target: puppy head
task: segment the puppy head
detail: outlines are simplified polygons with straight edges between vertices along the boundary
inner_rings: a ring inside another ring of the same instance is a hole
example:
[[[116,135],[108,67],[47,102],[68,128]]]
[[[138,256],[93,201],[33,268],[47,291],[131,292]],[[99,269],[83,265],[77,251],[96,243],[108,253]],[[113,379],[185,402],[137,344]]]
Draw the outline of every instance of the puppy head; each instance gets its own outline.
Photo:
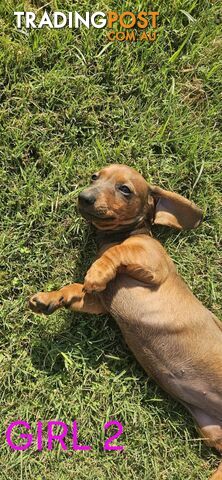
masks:
[[[138,223],[145,217],[147,209],[147,205],[148,187],[147,183],[141,175],[133,169],[127,166],[121,165],[111,165],[93,174],[91,180],[91,185],[80,193],[78,201],[80,213],[95,226],[101,230],[110,230],[121,229],[128,225],[134,225]]]
[[[159,187],[148,184],[142,176],[136,170],[124,165],[110,165],[93,174],[91,180],[91,185],[80,193],[78,201],[80,213],[96,227],[100,230],[120,230],[131,226],[133,227],[140,224],[144,221],[150,221],[150,223],[166,225],[180,229],[187,228],[193,228],[200,224],[202,216],[201,210],[188,200],[175,193],[166,191]]]

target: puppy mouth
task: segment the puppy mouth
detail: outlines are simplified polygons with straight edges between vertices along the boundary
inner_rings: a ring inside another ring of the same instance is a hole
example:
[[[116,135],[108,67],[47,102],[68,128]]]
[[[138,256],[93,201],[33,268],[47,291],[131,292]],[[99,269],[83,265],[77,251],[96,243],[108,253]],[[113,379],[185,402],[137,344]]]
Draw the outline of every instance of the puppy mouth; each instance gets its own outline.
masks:
[[[117,217],[112,214],[110,214],[104,211],[89,211],[89,210],[79,206],[79,210],[82,216],[88,220],[94,221],[92,220],[96,219],[94,220],[109,221],[113,221]]]
[[[92,220],[94,219],[98,220],[111,221],[115,219],[116,217],[114,216],[102,214],[96,214],[92,213],[94,214],[89,214],[89,216]]]

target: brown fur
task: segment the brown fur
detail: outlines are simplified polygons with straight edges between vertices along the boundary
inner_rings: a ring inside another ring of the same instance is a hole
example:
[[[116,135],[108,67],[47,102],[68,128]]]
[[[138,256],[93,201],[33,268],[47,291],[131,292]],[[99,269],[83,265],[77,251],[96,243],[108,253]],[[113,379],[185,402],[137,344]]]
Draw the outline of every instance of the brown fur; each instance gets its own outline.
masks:
[[[222,454],[222,327],[218,319],[198,301],[178,274],[172,261],[160,243],[151,236],[150,224],[161,224],[181,229],[186,228],[195,228],[200,223],[202,216],[200,209],[190,201],[175,193],[165,191],[159,187],[149,185],[139,173],[128,167],[121,165],[112,165],[101,170],[89,188],[83,191],[79,198],[79,208],[82,215],[94,225],[98,232],[99,250],[98,257],[87,272],[83,285],[73,284],[53,292],[40,292],[30,298],[30,306],[34,312],[49,314],[63,306],[71,310],[89,313],[100,313],[109,312],[116,320],[130,349],[148,374],[152,376],[166,391],[183,403],[193,416],[200,433],[208,445],[213,446]],[[221,465],[211,479],[222,480],[222,469]]]

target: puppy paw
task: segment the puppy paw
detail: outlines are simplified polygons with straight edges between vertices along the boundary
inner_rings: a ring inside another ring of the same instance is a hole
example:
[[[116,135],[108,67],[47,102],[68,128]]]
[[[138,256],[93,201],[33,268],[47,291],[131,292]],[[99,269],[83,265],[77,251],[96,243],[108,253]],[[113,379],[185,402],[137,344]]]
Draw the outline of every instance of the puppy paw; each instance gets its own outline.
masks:
[[[34,313],[48,315],[52,314],[52,313],[63,305],[63,298],[60,293],[60,295],[57,294],[60,292],[40,292],[30,297],[29,302],[29,306],[30,308]]]

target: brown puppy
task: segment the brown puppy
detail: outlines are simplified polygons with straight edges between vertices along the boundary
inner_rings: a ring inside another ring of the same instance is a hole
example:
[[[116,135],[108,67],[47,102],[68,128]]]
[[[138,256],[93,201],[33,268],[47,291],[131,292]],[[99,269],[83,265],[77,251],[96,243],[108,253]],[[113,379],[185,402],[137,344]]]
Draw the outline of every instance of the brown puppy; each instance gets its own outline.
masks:
[[[116,320],[127,343],[144,369],[169,393],[183,403],[193,416],[200,432],[207,443],[222,453],[222,325],[218,319],[197,300],[178,274],[172,261],[158,241],[152,238],[150,228],[152,224],[168,225],[179,229],[194,228],[199,225],[202,217],[201,210],[192,203],[179,195],[148,184],[141,175],[131,168],[121,165],[110,165],[92,176],[92,185],[79,195],[79,207],[81,214],[95,226],[98,232],[99,252],[98,257],[86,274],[84,285],[74,284],[64,287],[58,291],[37,293],[30,300],[30,308],[37,313],[51,314],[58,308],[65,307],[71,310],[89,313],[100,313],[109,312]],[[220,467],[211,479],[222,480],[222,467]]]

